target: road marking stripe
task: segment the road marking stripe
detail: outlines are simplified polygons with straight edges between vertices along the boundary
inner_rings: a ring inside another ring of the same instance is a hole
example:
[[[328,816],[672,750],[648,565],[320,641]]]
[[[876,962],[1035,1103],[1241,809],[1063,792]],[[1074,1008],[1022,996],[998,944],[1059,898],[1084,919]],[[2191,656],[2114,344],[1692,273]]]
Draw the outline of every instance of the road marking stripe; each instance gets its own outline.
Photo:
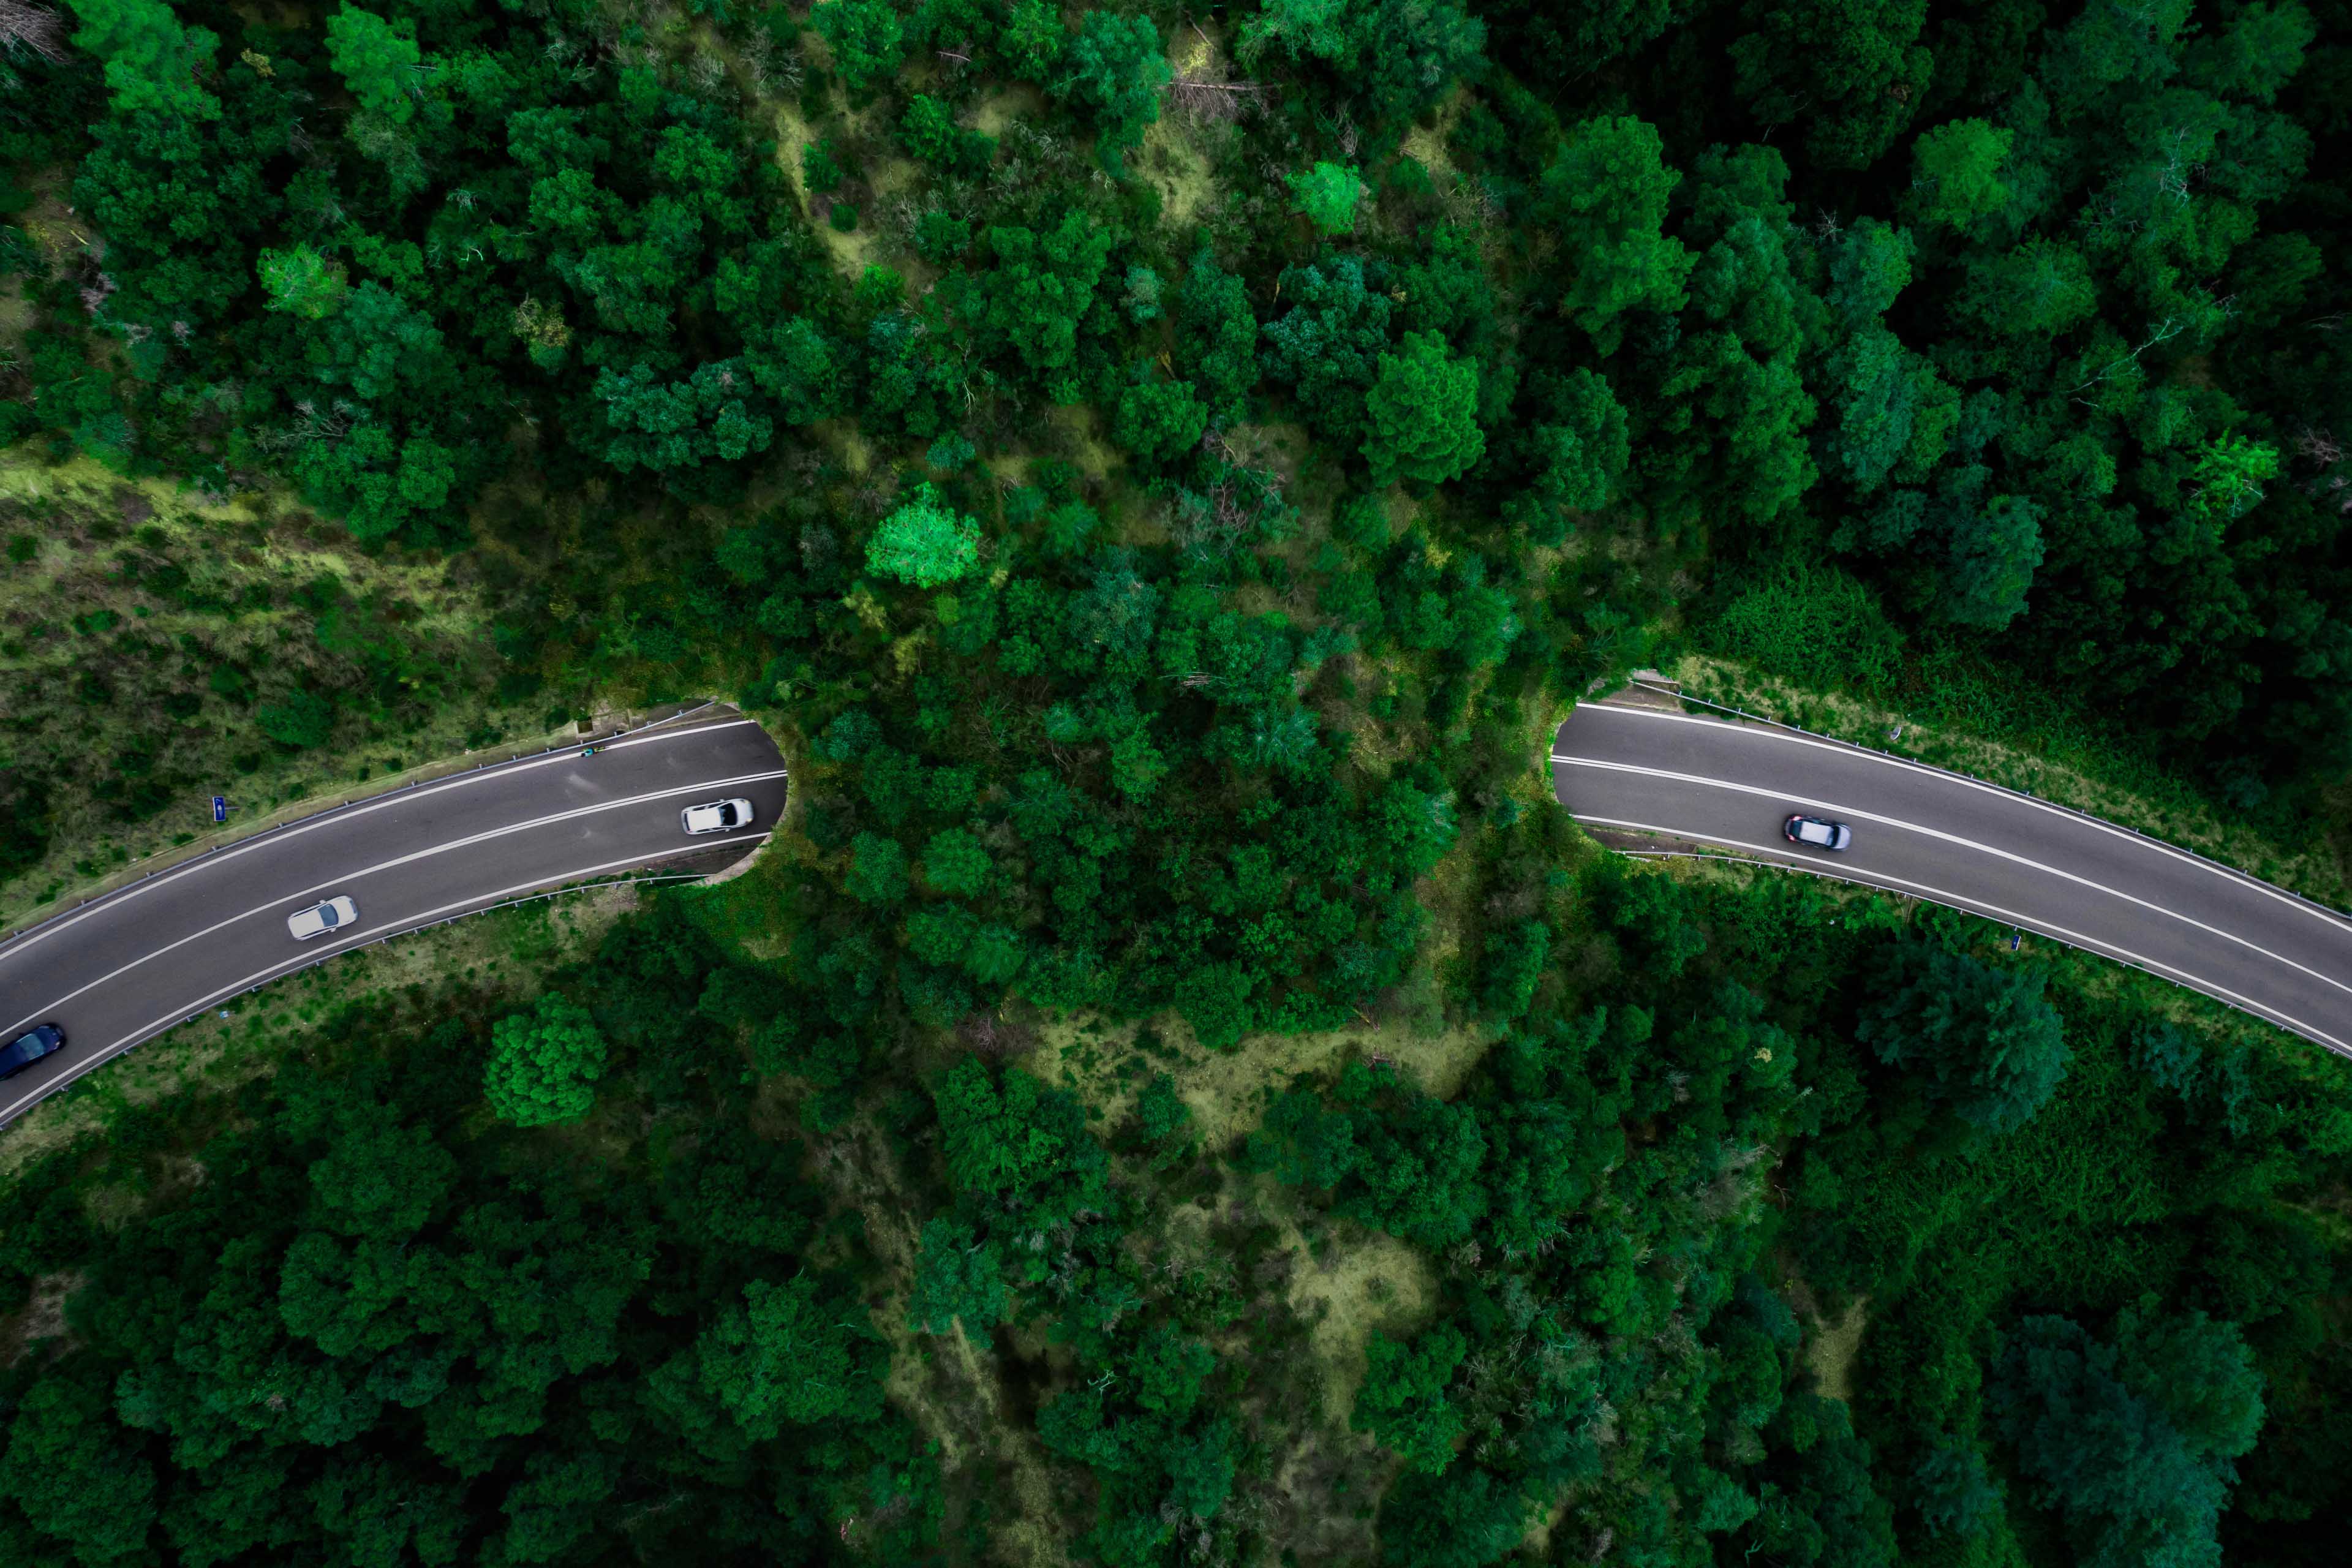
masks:
[[[563,873],[438,907],[401,921],[390,921],[265,969],[178,1008],[124,1037],[14,1105],[0,1110],[0,1126],[5,1125],[26,1109],[146,1038],[185,1021],[219,1000],[364,945],[371,939],[412,931],[433,920],[485,901],[492,902],[557,883],[642,864],[646,857],[640,856]],[[706,849],[758,841],[768,837],[772,830],[727,838],[698,847]]]
[[[1811,808],[1907,831],[1995,857],[2079,885],[2173,919],[2203,932],[2234,943],[2352,995],[2352,985],[2224,930],[2124,891],[2010,851],[1942,830],[1812,797]],[[1557,764],[1576,765],[1727,790],[1735,793],[1783,801],[1809,797],[1708,777],[1618,763],[1554,754],[1551,760]]]
[[[1984,911],[2012,923],[2054,936],[2094,952],[2121,957],[2204,993],[2228,1000],[2344,1054],[2352,1055],[2352,1045],[2279,1009],[2117,944],[1976,899],[1885,873],[1844,868],[1792,857],[1784,849],[1648,824],[1570,813],[1578,821],[1660,834],[1698,843],[1719,845],[1775,858],[1765,862],[1777,868],[1796,869],[1831,879],[1894,890],[1907,890],[1972,911]]]
[[[408,790],[396,790],[341,807],[332,807],[281,829],[264,831],[209,855],[198,857],[92,900],[81,910],[56,917],[0,947],[1,963],[87,918],[198,869],[218,866],[258,849],[281,844],[330,826],[338,826],[397,804],[418,800],[453,788],[518,775],[542,766],[580,759],[577,747],[532,758],[469,771]],[[734,728],[756,722],[747,718],[653,733],[614,744],[614,748]]]
[[[1698,725],[1780,742],[1802,745],[1863,760],[1878,763],[2007,798],[2079,825],[2094,828],[2282,901],[2345,932],[2352,932],[2352,921],[2305,898],[2147,835],[2127,829],[2088,814],[2060,806],[2033,795],[1928,764],[1821,738],[1790,732],[1763,723],[1748,724],[1693,715],[1600,702],[1578,704],[1578,709]]]
[[[188,934],[141,956],[34,1010],[3,1036],[47,1016],[90,990],[110,982],[148,962],[256,915],[266,913],[290,901],[298,902],[333,887],[349,886],[362,879],[447,852],[576,818],[664,798],[784,777],[782,769],[766,773],[682,785],[558,813],[423,848],[355,871],[341,874],[300,891],[274,897],[265,903]]]

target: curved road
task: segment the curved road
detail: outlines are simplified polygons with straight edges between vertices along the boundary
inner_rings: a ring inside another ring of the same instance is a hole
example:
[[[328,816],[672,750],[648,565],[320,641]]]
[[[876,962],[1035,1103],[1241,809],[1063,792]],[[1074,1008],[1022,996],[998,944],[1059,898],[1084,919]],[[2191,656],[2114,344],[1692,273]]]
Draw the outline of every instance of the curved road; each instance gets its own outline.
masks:
[[[1958,774],[1780,728],[1610,703],[1580,705],[1557,731],[1551,753],[1556,798],[1580,821],[1595,827],[1662,836],[1948,904],[2132,963],[2236,1005],[2343,1054],[2352,1055],[2352,921],[2283,890],[2133,832]],[[1848,822],[1853,847],[1840,854],[1787,844],[1780,824],[1795,812]]]
[[[650,729],[603,744],[592,759],[572,748],[469,772],[351,804],[234,844],[131,885],[0,943],[0,1041],[37,1022],[57,1022],[68,1036],[64,1049],[0,1085],[0,1125],[118,1054],[243,991],[352,948],[583,877],[622,871],[693,852],[740,845],[746,853],[774,824],[785,800],[785,767],[776,745],[754,721],[727,715]],[[750,832],[688,838],[678,816],[686,805],[738,795],[752,801],[757,813]],[[285,923],[290,910],[348,893],[359,908],[355,928],[297,942]]]

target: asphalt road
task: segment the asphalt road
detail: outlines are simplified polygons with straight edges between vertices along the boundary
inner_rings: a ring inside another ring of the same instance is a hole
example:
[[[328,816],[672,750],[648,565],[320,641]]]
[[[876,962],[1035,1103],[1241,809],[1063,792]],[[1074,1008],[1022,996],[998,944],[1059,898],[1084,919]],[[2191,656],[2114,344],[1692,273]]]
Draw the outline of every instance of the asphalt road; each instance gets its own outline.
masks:
[[[64,1049],[0,1085],[0,1124],[120,1053],[247,989],[356,947],[586,876],[622,872],[693,852],[740,846],[746,854],[775,823],[787,794],[784,763],[772,741],[751,721],[728,715],[652,729],[600,746],[593,758],[571,748],[423,784],[323,813],[156,874],[0,943],[0,1041],[37,1022],[56,1022],[68,1036]],[[749,831],[687,837],[679,822],[684,806],[733,795],[751,799],[757,814]],[[289,912],[341,893],[356,900],[354,929],[296,942],[285,923]]]
[[[1765,725],[1605,703],[1579,706],[1556,733],[1551,757],[1557,800],[1587,826],[1688,841],[1957,907],[2141,967],[2224,1000],[2345,1055],[2352,1055],[2352,921],[2280,889],[2136,833],[1977,780]],[[1787,844],[1781,823],[1798,812],[1849,823],[1853,846],[1842,854]]]

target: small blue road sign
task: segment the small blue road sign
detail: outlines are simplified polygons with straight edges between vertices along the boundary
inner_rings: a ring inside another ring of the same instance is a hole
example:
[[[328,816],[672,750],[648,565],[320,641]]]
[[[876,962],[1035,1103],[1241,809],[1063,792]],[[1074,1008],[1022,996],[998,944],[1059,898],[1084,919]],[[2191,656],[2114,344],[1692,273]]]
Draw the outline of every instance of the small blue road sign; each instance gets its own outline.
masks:
[[[226,797],[215,795],[210,798],[213,820],[217,824],[226,822],[228,807]]]

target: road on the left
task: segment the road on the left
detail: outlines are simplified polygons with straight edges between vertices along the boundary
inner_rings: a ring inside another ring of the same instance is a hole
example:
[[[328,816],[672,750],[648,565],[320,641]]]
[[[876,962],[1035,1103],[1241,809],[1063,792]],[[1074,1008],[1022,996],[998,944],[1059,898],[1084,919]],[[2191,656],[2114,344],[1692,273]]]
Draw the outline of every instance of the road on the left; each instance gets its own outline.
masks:
[[[786,771],[779,749],[757,723],[728,713],[706,714],[604,742],[525,757],[351,803],[154,874],[0,942],[0,1044],[41,1022],[62,1026],[66,1047],[0,1084],[0,1125],[121,1052],[251,988],[354,948],[582,878],[626,872],[693,853],[734,848],[746,855],[774,826],[786,800]],[[708,800],[739,797],[752,803],[753,819],[743,830],[688,837],[680,812]],[[357,921],[305,942],[289,932],[288,915],[337,895],[354,900]]]

